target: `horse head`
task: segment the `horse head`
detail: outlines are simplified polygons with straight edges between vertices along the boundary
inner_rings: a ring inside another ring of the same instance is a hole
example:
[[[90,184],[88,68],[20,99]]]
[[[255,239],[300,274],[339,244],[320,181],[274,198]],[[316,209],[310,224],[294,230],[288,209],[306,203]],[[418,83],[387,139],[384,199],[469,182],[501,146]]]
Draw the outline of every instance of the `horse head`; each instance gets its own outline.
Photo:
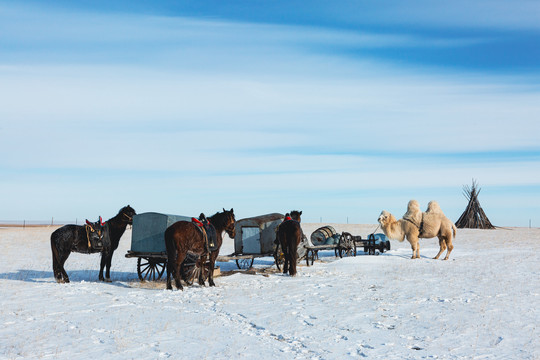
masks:
[[[291,211],[290,215],[292,219],[300,223],[301,221],[301,219],[302,211],[298,211],[294,210],[292,211]]]
[[[226,211],[223,207],[223,213],[225,216],[225,230],[230,238],[234,239],[236,234],[235,231],[235,216],[232,207],[230,211]]]
[[[121,215],[121,220],[129,225],[132,225],[134,215],[136,215],[136,211],[129,205],[127,205],[119,211],[119,215]]]

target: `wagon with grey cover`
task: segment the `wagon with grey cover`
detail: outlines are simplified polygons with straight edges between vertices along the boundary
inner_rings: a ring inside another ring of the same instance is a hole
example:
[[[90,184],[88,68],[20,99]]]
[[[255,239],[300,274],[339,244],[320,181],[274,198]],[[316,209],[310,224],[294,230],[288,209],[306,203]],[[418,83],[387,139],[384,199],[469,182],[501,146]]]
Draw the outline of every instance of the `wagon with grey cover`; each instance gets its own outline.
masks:
[[[263,215],[237,220],[235,224],[235,229],[236,235],[234,241],[234,253],[222,256],[218,256],[217,261],[222,262],[235,261],[239,269],[248,269],[252,267],[255,258],[262,257],[269,257],[274,255],[276,234],[277,227],[282,223],[285,215],[278,213],[272,213]]]
[[[148,212],[133,216],[131,247],[125,256],[128,258],[137,258],[137,273],[140,280],[157,280],[161,278],[165,271],[167,262],[167,256],[164,235],[166,229],[177,221],[191,221],[192,217],[177,215],[165,214],[153,212]],[[197,269],[195,265],[197,259],[188,255],[184,263],[184,269],[187,273],[186,278],[188,283],[192,282],[198,276],[198,272],[202,269]]]

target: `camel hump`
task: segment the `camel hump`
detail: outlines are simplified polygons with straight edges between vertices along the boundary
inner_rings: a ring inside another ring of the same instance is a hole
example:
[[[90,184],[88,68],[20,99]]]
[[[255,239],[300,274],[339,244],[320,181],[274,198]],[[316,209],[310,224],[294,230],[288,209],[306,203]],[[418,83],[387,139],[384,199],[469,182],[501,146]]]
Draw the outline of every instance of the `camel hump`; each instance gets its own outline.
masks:
[[[411,210],[420,209],[420,208],[419,204],[417,200],[412,199],[412,200],[409,201],[407,207],[408,211]]]
[[[407,206],[407,211],[403,216],[403,218],[412,222],[419,228],[422,220],[422,212],[419,205],[418,201],[414,200],[410,200]]]
[[[442,211],[437,201],[436,201],[433,200],[428,203],[428,207],[426,212],[431,213],[442,213]]]

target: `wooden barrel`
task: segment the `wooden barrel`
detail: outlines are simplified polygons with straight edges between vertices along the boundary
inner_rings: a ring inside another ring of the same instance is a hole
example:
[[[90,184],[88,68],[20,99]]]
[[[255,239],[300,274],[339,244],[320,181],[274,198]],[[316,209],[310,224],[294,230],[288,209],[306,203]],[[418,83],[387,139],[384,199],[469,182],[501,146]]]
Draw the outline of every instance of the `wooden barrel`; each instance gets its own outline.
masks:
[[[312,244],[316,246],[321,245],[328,245],[337,244],[340,236],[332,226],[324,226],[319,228],[312,233],[310,238]]]

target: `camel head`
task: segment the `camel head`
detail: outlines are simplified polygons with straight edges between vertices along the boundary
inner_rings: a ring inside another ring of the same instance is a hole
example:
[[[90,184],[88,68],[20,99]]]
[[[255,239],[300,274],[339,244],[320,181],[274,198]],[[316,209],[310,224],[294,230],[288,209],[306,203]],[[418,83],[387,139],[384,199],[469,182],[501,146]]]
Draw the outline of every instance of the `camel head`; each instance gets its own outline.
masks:
[[[378,221],[381,226],[384,226],[392,222],[392,218],[394,221],[395,219],[392,214],[384,210],[383,210],[380,215],[378,219]]]

